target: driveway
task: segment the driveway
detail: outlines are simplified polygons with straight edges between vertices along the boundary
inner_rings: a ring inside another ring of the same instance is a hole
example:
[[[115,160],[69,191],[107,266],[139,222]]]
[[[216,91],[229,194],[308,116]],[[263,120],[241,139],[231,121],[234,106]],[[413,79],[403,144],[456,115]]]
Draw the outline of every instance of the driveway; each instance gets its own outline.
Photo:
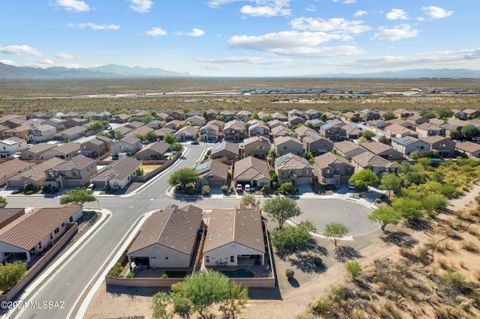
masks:
[[[371,211],[368,207],[353,201],[342,199],[303,199],[297,202],[303,213],[298,217],[294,219],[295,222],[299,222],[307,220],[312,222],[316,226],[318,234],[322,234],[326,225],[330,223],[341,223],[348,227],[350,231],[348,235],[353,236],[357,236],[367,234],[378,229],[378,225],[369,221],[367,218]]]

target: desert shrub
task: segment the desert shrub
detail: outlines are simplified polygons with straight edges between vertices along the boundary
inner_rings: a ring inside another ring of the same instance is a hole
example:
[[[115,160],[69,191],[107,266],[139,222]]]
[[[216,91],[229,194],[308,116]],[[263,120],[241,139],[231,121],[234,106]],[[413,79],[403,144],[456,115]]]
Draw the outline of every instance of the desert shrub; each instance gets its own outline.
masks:
[[[211,191],[210,187],[208,185],[204,185],[202,188],[201,192],[203,196],[209,196]]]
[[[286,276],[288,279],[292,279],[294,276],[294,272],[291,268],[287,268],[285,272]]]
[[[272,237],[272,243],[280,253],[286,253],[301,249],[308,245],[312,238],[311,232],[315,231],[315,228],[311,222],[303,222],[295,226],[289,226],[275,230]]]
[[[108,276],[115,278],[121,277],[120,276],[123,270],[123,267],[120,262],[118,262],[112,267],[113,268],[109,271]]]
[[[223,185],[222,187],[221,185],[221,189],[222,193],[226,194],[229,190],[229,187],[227,185]]]

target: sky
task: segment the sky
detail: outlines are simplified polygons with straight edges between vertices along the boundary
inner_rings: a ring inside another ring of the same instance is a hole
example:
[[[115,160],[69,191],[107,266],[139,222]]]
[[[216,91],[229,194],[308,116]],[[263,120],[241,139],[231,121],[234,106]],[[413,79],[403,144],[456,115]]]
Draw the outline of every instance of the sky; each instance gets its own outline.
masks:
[[[302,76],[347,73],[364,73],[423,68],[464,68],[480,70],[480,0],[227,0],[5,0],[0,3],[0,62],[20,66],[50,67],[63,66],[76,68],[113,64],[158,68],[204,76]]]

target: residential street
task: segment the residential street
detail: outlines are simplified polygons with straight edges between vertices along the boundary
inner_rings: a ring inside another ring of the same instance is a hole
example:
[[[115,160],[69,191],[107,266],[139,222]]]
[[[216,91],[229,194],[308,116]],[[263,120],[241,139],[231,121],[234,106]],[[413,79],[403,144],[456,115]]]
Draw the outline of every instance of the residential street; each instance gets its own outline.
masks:
[[[172,199],[166,195],[169,174],[179,168],[186,167],[193,167],[195,163],[202,155],[208,146],[204,144],[199,145],[188,145],[189,149],[184,158],[180,159],[176,164],[135,195],[128,197],[99,197],[99,206],[111,211],[112,215],[102,227],[92,235],[91,239],[83,244],[78,251],[69,258],[34,294],[34,300],[29,296],[24,300],[27,301],[64,301],[64,309],[45,310],[33,309],[25,309],[22,313],[17,312],[13,313],[15,318],[46,318],[50,319],[61,318],[66,318],[70,312],[74,318],[78,308],[93,284],[101,273],[100,269],[103,269],[117,246],[136,220],[144,213],[162,208],[170,204],[186,205],[190,202]],[[58,198],[53,199],[41,197],[10,196],[8,200],[8,207],[45,207],[58,205]],[[220,199],[198,199],[190,203],[206,209],[221,208],[230,208],[240,199]],[[303,199],[298,201],[300,206],[305,211],[314,212],[318,205],[318,201],[314,199]],[[360,231],[367,231],[377,227],[364,220]],[[339,222],[348,221],[348,215],[339,214]],[[90,203],[85,207],[97,208],[98,203]],[[324,202],[331,208],[332,203]]]

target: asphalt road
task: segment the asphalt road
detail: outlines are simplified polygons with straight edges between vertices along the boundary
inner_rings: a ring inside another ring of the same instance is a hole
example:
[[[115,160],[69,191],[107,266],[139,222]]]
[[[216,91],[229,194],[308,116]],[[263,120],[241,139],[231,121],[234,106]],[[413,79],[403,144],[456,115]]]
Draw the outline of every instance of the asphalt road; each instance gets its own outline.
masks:
[[[171,204],[184,205],[190,203],[206,209],[223,208],[229,208],[239,201],[238,199],[204,199],[193,201],[183,201],[171,198],[166,195],[169,174],[179,168],[186,167],[193,167],[195,162],[199,159],[208,146],[204,144],[199,145],[188,145],[189,149],[185,156],[170,170],[155,180],[135,195],[130,197],[99,197],[99,206],[111,211],[112,215],[99,231],[95,232],[90,240],[80,247],[76,253],[66,260],[60,269],[55,272],[45,284],[41,285],[35,295],[35,302],[50,301],[64,301],[64,309],[47,310],[27,309],[21,313],[14,313],[14,318],[28,318],[65,319],[73,308],[73,318],[78,307],[85,295],[81,294],[89,284],[94,276],[111,256],[112,252],[135,222],[140,216],[147,212],[159,209]],[[312,216],[320,226],[323,222],[321,216],[327,216],[325,220],[334,219],[340,222],[353,222],[352,227],[356,224],[361,225],[361,232],[369,226],[373,229],[373,225],[363,219],[364,213],[356,220],[349,219],[351,214],[345,212],[340,220],[335,219],[340,216],[333,200],[326,206],[324,201],[319,207],[318,200],[310,199],[300,199],[299,206],[306,211],[308,216]],[[13,196],[7,198],[9,207],[51,207],[59,204],[58,198],[28,197],[17,197]],[[97,208],[97,203],[84,206]],[[318,214],[320,208],[324,213]],[[26,300],[31,301],[29,295]]]

